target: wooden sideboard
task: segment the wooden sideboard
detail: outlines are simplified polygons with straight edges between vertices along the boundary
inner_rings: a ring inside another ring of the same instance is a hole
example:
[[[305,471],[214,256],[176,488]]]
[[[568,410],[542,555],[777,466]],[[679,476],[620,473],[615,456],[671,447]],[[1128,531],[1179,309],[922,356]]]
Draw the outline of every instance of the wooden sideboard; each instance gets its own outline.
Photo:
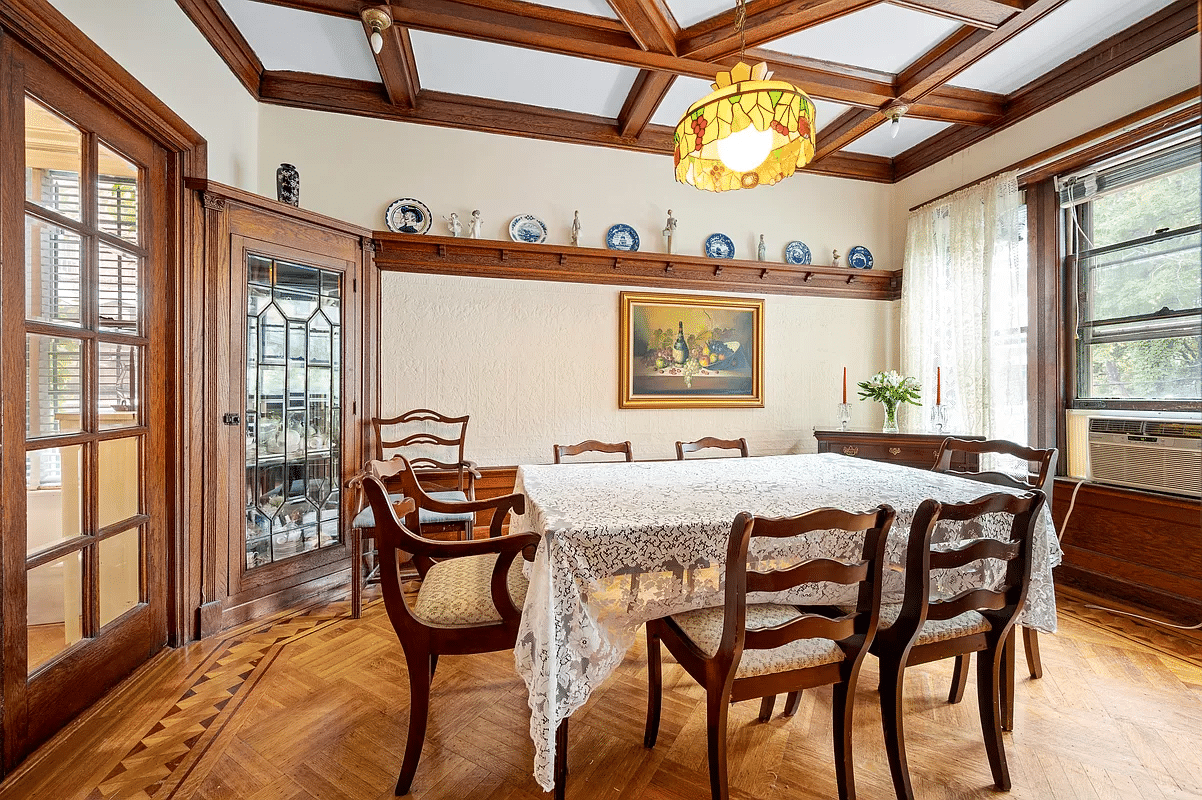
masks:
[[[837,430],[831,429],[814,429],[814,435],[817,440],[819,453],[838,453],[850,456],[909,466],[921,469],[931,469],[934,465],[941,442],[950,436],[963,439],[981,440],[985,437],[959,434],[911,433],[886,434],[878,430],[860,429]],[[979,459],[975,454],[957,453],[950,464],[955,471],[978,471]]]

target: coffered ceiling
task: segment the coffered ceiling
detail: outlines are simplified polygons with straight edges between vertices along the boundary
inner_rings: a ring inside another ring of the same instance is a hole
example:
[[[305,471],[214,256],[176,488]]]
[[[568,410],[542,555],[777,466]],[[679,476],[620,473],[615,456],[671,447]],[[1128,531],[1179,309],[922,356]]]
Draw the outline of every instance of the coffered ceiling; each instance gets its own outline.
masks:
[[[738,61],[740,48],[732,0],[547,0],[540,4],[515,0],[400,0],[385,5],[357,0],[177,0],[248,90],[262,102],[529,137],[670,154],[673,127],[691,103],[708,93],[714,74]],[[807,91],[817,106],[817,154],[808,171],[886,182],[897,181],[1197,32],[1199,12],[1192,0],[748,0],[744,61],[767,61],[775,74]],[[359,12],[370,6],[386,8],[393,20],[380,55],[373,56]],[[910,106],[895,138],[890,136],[884,109],[897,100]]]

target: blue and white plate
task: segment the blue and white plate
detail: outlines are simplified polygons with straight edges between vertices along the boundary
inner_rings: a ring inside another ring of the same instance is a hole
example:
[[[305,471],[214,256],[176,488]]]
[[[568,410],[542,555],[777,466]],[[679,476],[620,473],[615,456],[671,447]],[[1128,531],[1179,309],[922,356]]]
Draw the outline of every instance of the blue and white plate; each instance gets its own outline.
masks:
[[[402,198],[393,202],[386,210],[386,225],[390,231],[411,234],[425,234],[431,228],[432,216],[428,207],[420,201],[412,198]]]
[[[639,250],[640,241],[637,233],[630,225],[620,223],[612,226],[608,229],[606,236],[606,245],[608,249],[634,252]]]
[[[712,258],[733,259],[735,255],[735,249],[734,244],[730,237],[721,233],[713,233],[706,239],[704,249],[706,256]]]
[[[541,219],[529,214],[525,214],[514,217],[510,224],[509,231],[512,240],[516,242],[533,243],[542,243],[546,241],[548,235],[547,226]]]
[[[794,265],[809,265],[811,262],[811,251],[805,243],[798,241],[791,241],[785,248],[785,262]]]
[[[872,269],[873,265],[873,258],[870,252],[866,247],[860,246],[855,246],[850,249],[847,255],[847,262],[850,267],[858,269]]]

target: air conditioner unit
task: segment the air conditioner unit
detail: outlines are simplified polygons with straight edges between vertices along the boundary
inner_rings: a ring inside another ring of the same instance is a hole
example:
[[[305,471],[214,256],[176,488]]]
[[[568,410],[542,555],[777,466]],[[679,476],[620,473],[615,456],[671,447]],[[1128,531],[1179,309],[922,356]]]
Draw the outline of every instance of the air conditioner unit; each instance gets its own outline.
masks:
[[[1186,421],[1121,417],[1094,417],[1089,420],[1088,447],[1088,477],[1097,482],[1197,496],[1202,496],[1202,423]]]

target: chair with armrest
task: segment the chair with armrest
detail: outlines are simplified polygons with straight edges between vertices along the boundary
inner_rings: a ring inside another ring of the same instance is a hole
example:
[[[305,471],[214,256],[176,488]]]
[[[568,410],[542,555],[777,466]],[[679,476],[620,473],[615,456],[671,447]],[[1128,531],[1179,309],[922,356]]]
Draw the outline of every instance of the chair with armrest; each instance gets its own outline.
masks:
[[[1032,572],[1034,528],[1045,498],[1040,490],[1019,496],[1003,493],[989,494],[968,503],[943,504],[928,498],[917,509],[908,539],[904,595],[901,603],[882,605],[880,627],[870,649],[880,663],[880,699],[885,745],[897,799],[913,800],[903,732],[902,698],[905,667],[977,651],[977,686],[982,730],[993,777],[998,790],[1009,791],[1010,781],[1002,740],[1002,706],[1013,703],[1013,694],[1005,695],[1002,671],[1014,665],[1002,663],[1018,617],[1024,607]],[[992,558],[1005,563],[1004,577],[996,588],[970,588],[945,599],[931,599],[931,571],[965,567]],[[1012,514],[1008,539],[985,537],[949,545],[932,545],[932,535],[940,521],[974,521],[988,514]]]
[[[626,462],[633,462],[632,448],[630,440],[620,443],[607,443],[594,440],[587,440],[574,445],[554,445],[554,463],[558,464],[562,463],[562,458],[574,456],[589,452],[616,453],[624,454]]]
[[[1056,448],[1040,449],[1027,447],[1005,440],[968,441],[949,437],[943,441],[937,453],[934,471],[963,476],[986,483],[1014,488],[1033,488],[1043,491],[1050,506],[1058,452]],[[1005,472],[989,471],[971,472],[952,470],[951,465],[957,452],[980,455],[987,454],[1004,455],[1025,461],[1027,465],[1025,477],[1019,477]],[[1040,678],[1042,674],[1037,632],[1024,626],[1023,631],[1025,655],[1031,679]],[[961,656],[956,659],[949,702],[958,702],[962,699],[968,677],[968,656]],[[1010,671],[1004,679],[1012,684],[1014,672]],[[1008,717],[1005,726],[1008,730],[1012,721]]]
[[[685,460],[685,454],[709,448],[740,450],[740,456],[745,458],[749,456],[748,444],[744,438],[730,440],[711,437],[705,437],[693,442],[676,442],[677,460]]]
[[[841,800],[852,800],[855,795],[852,752],[853,699],[858,672],[878,627],[886,540],[896,512],[886,505],[860,515],[834,509],[820,509],[789,518],[764,518],[742,513],[734,521],[728,545],[724,606],[690,611],[649,622],[646,627],[650,695],[644,745],[652,748],[657,740],[662,692],[660,649],[661,640],[689,674],[706,689],[709,770],[712,800],[726,800],[729,796],[726,759],[727,709],[732,702],[760,697],[765,705],[774,694],[830,684],[834,686],[833,714],[835,770]],[[862,546],[850,564],[832,559],[813,559],[777,571],[767,564],[763,572],[750,569],[748,557],[749,544],[754,537],[786,538],[830,528],[863,533]],[[849,611],[830,614],[786,604],[747,604],[748,592],[777,592],[820,580],[859,587],[856,605]]]
[[[506,515],[524,512],[525,497],[518,493],[486,500],[460,502],[461,510],[492,511],[489,538],[471,541],[441,541],[424,538],[411,529],[418,526],[418,498],[404,497],[396,505],[382,481],[369,474],[362,479],[363,489],[376,520],[375,528],[385,608],[404,651],[410,686],[411,703],[405,752],[395,792],[399,796],[409,792],[420,760],[429,711],[431,684],[440,655],[477,654],[514,648],[528,582],[522,571],[522,556],[531,561],[540,538],[534,533],[500,535]],[[404,599],[400,566],[410,556],[423,579],[412,606]],[[412,468],[405,462],[400,471],[405,488],[417,485]]]

